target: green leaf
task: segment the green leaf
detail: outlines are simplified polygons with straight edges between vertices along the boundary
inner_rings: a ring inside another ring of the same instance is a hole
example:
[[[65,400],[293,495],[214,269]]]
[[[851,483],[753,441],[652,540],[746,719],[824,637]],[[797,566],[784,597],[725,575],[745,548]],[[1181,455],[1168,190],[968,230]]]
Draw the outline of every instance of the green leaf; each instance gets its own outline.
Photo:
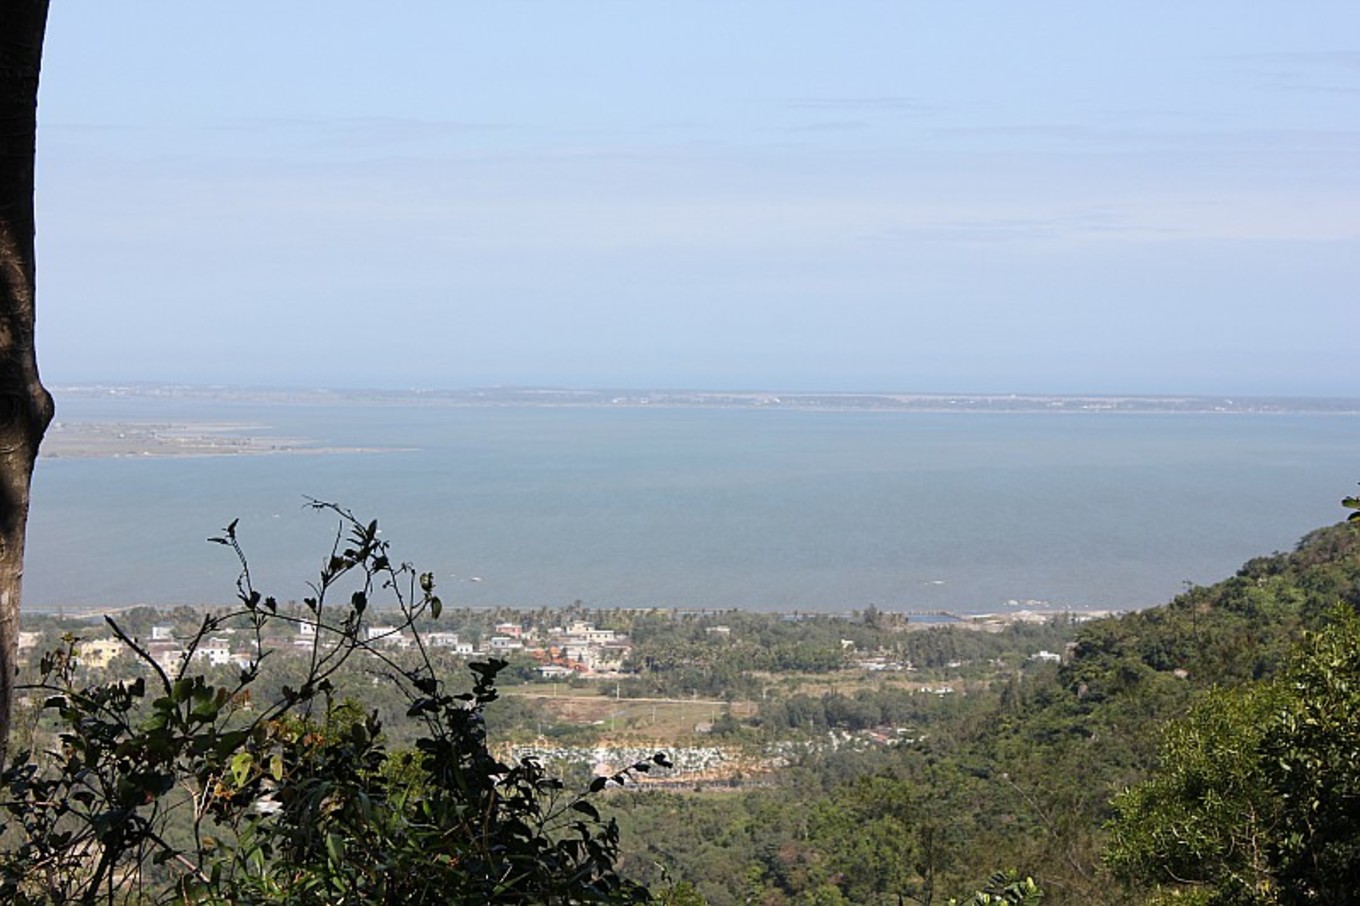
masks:
[[[240,752],[232,757],[229,766],[233,781],[237,787],[244,786],[254,763],[254,757],[249,752]]]
[[[326,848],[328,855],[333,863],[337,865],[343,864],[345,860],[345,846],[343,838],[337,833],[332,832],[327,834],[326,839]]]

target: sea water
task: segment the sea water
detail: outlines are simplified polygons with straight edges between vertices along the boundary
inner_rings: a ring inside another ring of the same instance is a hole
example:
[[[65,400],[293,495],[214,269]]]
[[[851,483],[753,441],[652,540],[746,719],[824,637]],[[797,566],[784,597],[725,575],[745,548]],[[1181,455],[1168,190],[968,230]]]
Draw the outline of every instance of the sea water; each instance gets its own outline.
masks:
[[[836,412],[704,408],[456,406],[390,402],[264,403],[122,397],[60,400],[63,421],[233,422],[254,436],[304,438],[322,452],[168,458],[42,459],[35,475],[25,586],[25,608],[228,603],[239,568],[226,549],[205,540],[235,518],[258,588],[283,600],[302,597],[334,540],[335,519],[306,509],[306,496],[335,502],[379,523],[396,556],[435,573],[447,605],[543,607],[582,601],[591,606],[849,611],[871,605],[891,610],[977,612],[1027,606],[1120,609],[1161,604],[1185,585],[1222,579],[1251,557],[1291,547],[1304,532],[1343,517],[1339,502],[1360,481],[1360,418],[1344,415]]]

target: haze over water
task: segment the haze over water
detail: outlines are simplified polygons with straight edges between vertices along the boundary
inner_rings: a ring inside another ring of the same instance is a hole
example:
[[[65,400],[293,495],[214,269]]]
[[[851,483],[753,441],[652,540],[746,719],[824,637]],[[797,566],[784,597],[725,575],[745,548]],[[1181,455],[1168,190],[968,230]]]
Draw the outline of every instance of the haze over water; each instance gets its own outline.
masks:
[[[1132,608],[1162,603],[1188,582],[1216,582],[1253,556],[1291,547],[1302,533],[1343,517],[1338,501],[1355,486],[1360,417],[1336,415],[811,412],[753,409],[459,407],[391,403],[297,404],[132,398],[60,400],[63,421],[242,422],[256,436],[302,437],[322,448],[386,448],[388,452],[332,452],[245,456],[42,460],[36,473],[25,586],[26,608],[230,602],[237,569],[228,552],[203,540],[236,517],[260,589],[281,599],[302,598],[333,537],[335,520],[304,510],[304,495],[338,502],[381,524],[397,555],[436,573],[446,604],[548,606],[580,599],[590,605],[842,611],[873,605],[894,610],[994,611],[1028,599],[1077,608]]]

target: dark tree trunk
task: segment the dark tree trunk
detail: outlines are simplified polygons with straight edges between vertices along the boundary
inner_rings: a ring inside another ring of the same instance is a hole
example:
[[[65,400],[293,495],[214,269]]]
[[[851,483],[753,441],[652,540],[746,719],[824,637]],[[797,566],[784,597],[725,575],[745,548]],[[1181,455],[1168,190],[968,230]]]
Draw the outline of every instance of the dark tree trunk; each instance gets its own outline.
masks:
[[[31,475],[41,439],[54,411],[52,399],[39,380],[34,347],[35,264],[34,259],[34,166],[37,96],[42,49],[49,0],[0,0],[0,758],[8,738],[16,663],[24,547]]]

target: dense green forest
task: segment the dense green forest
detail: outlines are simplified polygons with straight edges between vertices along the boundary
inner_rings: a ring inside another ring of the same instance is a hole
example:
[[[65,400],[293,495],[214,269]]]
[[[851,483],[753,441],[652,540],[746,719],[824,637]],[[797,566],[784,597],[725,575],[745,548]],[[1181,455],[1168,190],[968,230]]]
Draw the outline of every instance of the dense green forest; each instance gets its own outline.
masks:
[[[242,584],[239,607],[218,612],[132,610],[111,623],[129,648],[99,669],[81,661],[81,646],[102,624],[50,617],[30,621],[28,630],[67,635],[64,649],[33,664],[20,755],[4,774],[0,888],[28,903],[102,894],[101,901],[405,902],[636,902],[739,904],[935,903],[1074,902],[1310,903],[1348,901],[1360,839],[1360,537],[1353,522],[1312,532],[1292,552],[1256,558],[1218,585],[1191,588],[1166,605],[1113,618],[927,627],[873,608],[846,616],[591,610],[581,604],[535,612],[444,609],[429,577],[389,559],[373,523],[366,524],[352,520],[353,546],[330,559],[313,600],[279,603]],[[542,671],[547,643],[472,664],[430,641],[548,638],[573,622],[628,651],[607,673],[550,679]],[[218,633],[250,641],[256,654],[239,664],[157,666],[146,641],[160,632],[207,651]],[[606,771],[547,760],[572,748],[635,753]],[[395,623],[415,644],[399,648],[368,636],[373,623]],[[722,763],[688,772],[679,762],[696,750]],[[381,594],[396,593],[396,610],[376,610]],[[527,757],[510,745],[537,745]]]
[[[914,741],[882,750],[809,755],[766,787],[730,792],[616,794],[629,871],[654,879],[657,865],[692,881],[710,904],[932,903],[980,886],[994,869],[1016,869],[1035,878],[1051,903],[1139,903],[1171,892],[1227,902],[1329,902],[1287,871],[1251,890],[1212,867],[1178,876],[1171,861],[1146,840],[1148,825],[1194,809],[1139,809],[1125,791],[1166,770],[1188,747],[1164,728],[1181,717],[1204,722],[1218,695],[1251,695],[1223,690],[1263,689],[1288,666],[1293,677],[1317,669],[1315,651],[1329,650],[1333,672],[1359,680],[1357,635],[1335,608],[1360,606],[1360,543],[1353,523],[1312,532],[1294,552],[1252,559],[1235,576],[1212,586],[1191,588],[1166,605],[1080,626],[1063,665],[1024,671],[981,691],[911,715],[921,730]],[[1318,795],[1339,816],[1358,806],[1354,746],[1336,757],[1352,762],[1351,773]],[[1343,839],[1330,850],[1332,874],[1359,869],[1356,828],[1337,819],[1326,831]],[[1218,850],[1206,845],[1180,859],[1228,862],[1232,829],[1221,827]],[[1336,713],[1343,700],[1323,717],[1349,730],[1352,745],[1360,710]],[[1109,849],[1117,799],[1125,813],[1118,853]],[[1188,799],[1218,795],[1199,778],[1189,781]],[[1294,850],[1323,845],[1292,827]],[[1305,863],[1296,857],[1285,867],[1299,876]],[[1284,841],[1256,840],[1264,850]],[[1326,630],[1311,643],[1304,634]],[[1235,713],[1249,713],[1234,699]]]

